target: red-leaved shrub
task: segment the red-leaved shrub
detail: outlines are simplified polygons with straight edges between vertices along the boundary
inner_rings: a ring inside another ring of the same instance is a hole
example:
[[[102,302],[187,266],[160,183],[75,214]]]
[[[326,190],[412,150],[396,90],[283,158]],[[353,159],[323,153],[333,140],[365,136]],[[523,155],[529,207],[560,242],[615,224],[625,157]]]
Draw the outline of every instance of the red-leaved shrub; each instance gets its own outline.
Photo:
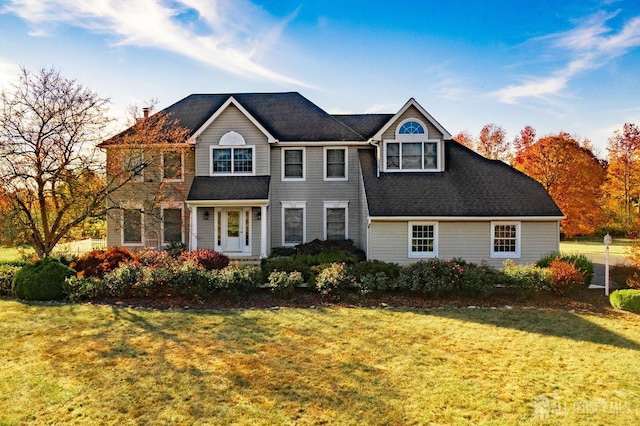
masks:
[[[193,261],[203,268],[209,270],[219,270],[224,268],[229,265],[229,257],[219,252],[206,250],[195,250],[185,251],[181,253],[178,259],[180,261]]]
[[[550,267],[552,273],[551,290],[559,294],[565,295],[573,288],[583,286],[585,281],[584,275],[578,270],[574,264],[556,258],[556,259],[551,262]]]
[[[105,274],[117,268],[121,263],[135,261],[139,260],[138,256],[134,253],[126,249],[119,247],[112,247],[106,250],[94,250],[86,254],[69,266],[78,272],[78,276],[103,278]]]

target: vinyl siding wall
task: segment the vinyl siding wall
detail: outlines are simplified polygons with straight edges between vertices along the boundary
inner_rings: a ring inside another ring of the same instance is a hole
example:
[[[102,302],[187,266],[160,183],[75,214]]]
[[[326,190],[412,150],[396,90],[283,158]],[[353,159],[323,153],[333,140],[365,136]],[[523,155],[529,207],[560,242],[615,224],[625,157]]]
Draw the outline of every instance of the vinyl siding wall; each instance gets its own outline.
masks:
[[[255,146],[254,153],[254,175],[269,175],[269,145],[266,137],[235,105],[229,105],[217,118],[198,138],[196,145],[196,176],[210,176],[210,162],[211,152],[210,147],[219,145],[219,141],[222,136],[230,131],[234,131],[240,134],[245,140],[247,146]]]
[[[444,259],[458,257],[474,263],[479,263],[485,260],[492,266],[501,268],[505,259],[494,259],[490,258],[491,246],[491,222],[438,222],[438,257]],[[380,222],[372,221],[370,229],[370,249],[369,258],[404,264],[414,262],[420,259],[408,258],[408,225],[407,221],[391,222]],[[517,259],[513,259],[515,263],[528,264],[535,262],[544,254],[559,249],[559,222],[523,222],[521,224],[521,256]]]
[[[322,146],[305,146],[306,164],[305,181],[282,181],[282,149],[274,146],[271,151],[271,186],[269,211],[271,222],[271,247],[282,246],[282,201],[306,201],[306,241],[324,238],[324,201],[348,201],[348,238],[352,239],[357,246],[361,246],[360,226],[359,167],[357,147],[347,147],[348,175],[348,181],[324,181],[324,155]]]

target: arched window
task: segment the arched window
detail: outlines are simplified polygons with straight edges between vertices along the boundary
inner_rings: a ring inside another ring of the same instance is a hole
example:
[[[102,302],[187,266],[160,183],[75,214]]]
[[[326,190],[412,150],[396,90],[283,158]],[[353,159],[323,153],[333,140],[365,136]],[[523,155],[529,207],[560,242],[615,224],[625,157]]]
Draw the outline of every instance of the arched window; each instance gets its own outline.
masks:
[[[401,125],[401,126],[398,133],[402,135],[405,134],[403,135],[412,134],[410,135],[419,134],[425,134],[425,131],[423,126],[419,123],[415,121],[408,121]]]

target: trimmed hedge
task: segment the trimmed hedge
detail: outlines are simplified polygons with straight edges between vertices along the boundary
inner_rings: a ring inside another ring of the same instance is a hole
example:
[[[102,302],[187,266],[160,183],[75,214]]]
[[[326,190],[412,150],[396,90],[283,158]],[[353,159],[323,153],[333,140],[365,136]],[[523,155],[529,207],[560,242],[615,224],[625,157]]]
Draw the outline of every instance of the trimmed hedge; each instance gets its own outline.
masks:
[[[640,315],[640,290],[630,289],[625,289],[621,290],[616,290],[610,294],[610,303],[614,308],[623,310],[635,313]]]
[[[12,287],[12,291],[15,296],[21,299],[30,300],[60,300],[64,298],[63,286],[66,278],[76,275],[76,271],[66,266],[59,261],[50,257],[45,257],[31,265],[27,265],[17,272],[13,281]]]

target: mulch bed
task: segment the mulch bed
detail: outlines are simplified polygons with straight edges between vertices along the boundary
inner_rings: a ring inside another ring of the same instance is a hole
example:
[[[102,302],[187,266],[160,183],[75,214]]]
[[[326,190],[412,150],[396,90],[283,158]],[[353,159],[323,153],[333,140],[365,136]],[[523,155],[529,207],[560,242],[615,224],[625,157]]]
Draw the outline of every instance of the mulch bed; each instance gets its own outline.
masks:
[[[601,289],[578,289],[566,297],[547,292],[531,292],[523,296],[512,289],[497,289],[488,296],[475,298],[457,297],[428,298],[413,294],[388,293],[362,296],[350,293],[339,299],[326,295],[322,295],[306,289],[297,289],[293,295],[287,298],[279,297],[264,289],[242,298],[234,298],[224,294],[204,300],[191,300],[181,297],[169,295],[157,298],[123,299],[109,298],[93,301],[93,304],[135,308],[141,308],[161,310],[170,309],[218,310],[241,309],[274,309],[283,307],[304,308],[353,307],[410,309],[459,308],[547,309],[570,311],[578,313],[590,313],[616,317],[629,314],[614,309],[610,306],[608,298]]]

